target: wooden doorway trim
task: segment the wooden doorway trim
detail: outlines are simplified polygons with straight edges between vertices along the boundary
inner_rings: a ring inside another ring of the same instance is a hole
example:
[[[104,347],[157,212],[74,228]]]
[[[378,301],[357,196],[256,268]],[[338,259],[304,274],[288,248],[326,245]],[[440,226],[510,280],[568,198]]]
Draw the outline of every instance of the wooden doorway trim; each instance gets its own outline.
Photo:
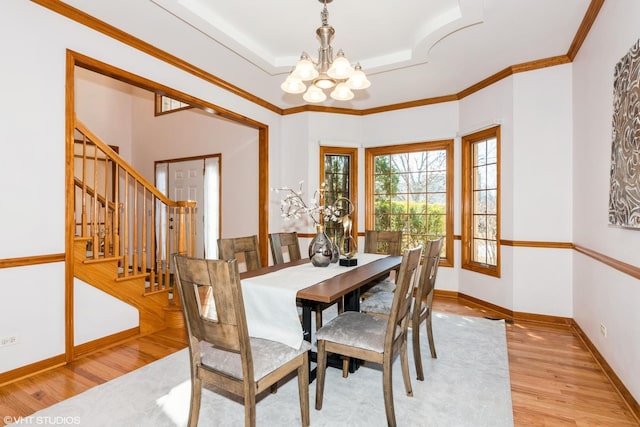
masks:
[[[269,174],[269,156],[268,125],[257,121],[227,109],[134,74],[73,51],[67,49],[66,58],[65,134],[66,148],[65,160],[67,165],[65,175],[66,190],[65,241],[65,295],[65,345],[66,361],[75,360],[74,350],[73,287],[74,283],[73,258],[73,208],[74,186],[73,155],[75,111],[74,81],[75,77],[75,67],[80,67],[155,93],[163,94],[209,112],[238,124],[258,130],[258,154],[259,158],[258,175],[258,231],[261,260],[265,266],[268,262]]]

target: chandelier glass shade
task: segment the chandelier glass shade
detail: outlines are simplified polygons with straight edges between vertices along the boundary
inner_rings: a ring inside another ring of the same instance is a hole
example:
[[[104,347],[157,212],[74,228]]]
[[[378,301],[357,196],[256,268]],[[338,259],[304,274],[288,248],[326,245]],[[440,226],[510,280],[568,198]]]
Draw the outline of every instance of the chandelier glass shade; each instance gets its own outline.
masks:
[[[334,28],[328,24],[328,14],[327,5],[333,0],[318,0],[325,5],[321,14],[322,26],[315,30],[320,43],[317,61],[313,61],[306,51],[302,53],[299,62],[281,85],[281,89],[285,92],[293,94],[299,94],[304,93],[303,98],[306,102],[315,103],[326,101],[327,96],[324,90],[333,89],[328,96],[339,101],[347,101],[354,97],[353,90],[360,90],[368,88],[370,84],[359,63],[353,67],[340,49],[334,59],[331,43],[335,33]]]

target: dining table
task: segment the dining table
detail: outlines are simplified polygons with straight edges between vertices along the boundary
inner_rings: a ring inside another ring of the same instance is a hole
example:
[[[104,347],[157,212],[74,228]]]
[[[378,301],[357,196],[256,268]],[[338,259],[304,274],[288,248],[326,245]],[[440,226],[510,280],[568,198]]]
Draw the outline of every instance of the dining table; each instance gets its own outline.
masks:
[[[342,266],[338,262],[325,267],[316,267],[307,259],[276,265],[241,273],[241,283],[249,336],[277,341],[298,349],[305,339],[314,345],[314,336],[312,326],[312,313],[319,303],[336,303],[343,298],[345,310],[359,311],[360,289],[387,276],[390,272],[399,268],[402,257],[383,254],[357,253],[357,266]],[[358,367],[355,360],[350,367],[351,372]],[[315,352],[312,351],[310,360],[315,361]],[[302,317],[298,312],[301,305]],[[339,365],[330,361],[329,365]]]

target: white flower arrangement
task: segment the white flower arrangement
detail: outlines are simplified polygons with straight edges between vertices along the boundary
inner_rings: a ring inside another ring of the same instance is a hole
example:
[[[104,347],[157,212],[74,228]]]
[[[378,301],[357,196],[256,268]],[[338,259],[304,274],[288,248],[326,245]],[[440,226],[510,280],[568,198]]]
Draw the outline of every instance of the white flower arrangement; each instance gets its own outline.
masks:
[[[315,226],[321,225],[320,220],[322,217],[325,221],[337,221],[340,217],[340,209],[335,206],[325,206],[323,205],[325,183],[323,182],[319,188],[315,190],[313,197],[306,203],[302,198],[304,194],[302,188],[305,181],[300,181],[298,190],[296,191],[289,187],[271,188],[271,190],[277,193],[285,193],[281,201],[281,215],[283,219],[288,220],[298,219],[304,216],[308,216],[313,222]]]

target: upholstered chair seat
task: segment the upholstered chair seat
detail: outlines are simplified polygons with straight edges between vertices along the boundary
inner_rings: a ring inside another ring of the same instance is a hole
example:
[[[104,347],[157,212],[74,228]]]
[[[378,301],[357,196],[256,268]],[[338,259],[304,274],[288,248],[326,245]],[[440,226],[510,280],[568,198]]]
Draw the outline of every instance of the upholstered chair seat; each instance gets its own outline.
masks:
[[[346,345],[365,349],[380,353],[384,352],[384,342],[386,334],[387,324],[387,320],[360,312],[348,311],[333,319],[320,329],[317,334],[317,339],[330,341]],[[399,326],[396,331],[396,338],[401,332]],[[353,331],[359,331],[355,335]]]
[[[281,366],[292,360],[311,349],[311,344],[304,340],[298,350],[278,342],[259,338],[250,337],[250,341],[251,351],[253,359],[253,366],[254,380],[258,381]],[[241,354],[216,348],[205,340],[199,343],[201,351],[201,362],[203,366],[226,374],[241,381],[243,378]]]
[[[390,312],[393,299],[393,292],[381,290],[372,294],[372,295],[365,299],[360,303],[360,311],[367,313],[379,313],[386,314]]]

